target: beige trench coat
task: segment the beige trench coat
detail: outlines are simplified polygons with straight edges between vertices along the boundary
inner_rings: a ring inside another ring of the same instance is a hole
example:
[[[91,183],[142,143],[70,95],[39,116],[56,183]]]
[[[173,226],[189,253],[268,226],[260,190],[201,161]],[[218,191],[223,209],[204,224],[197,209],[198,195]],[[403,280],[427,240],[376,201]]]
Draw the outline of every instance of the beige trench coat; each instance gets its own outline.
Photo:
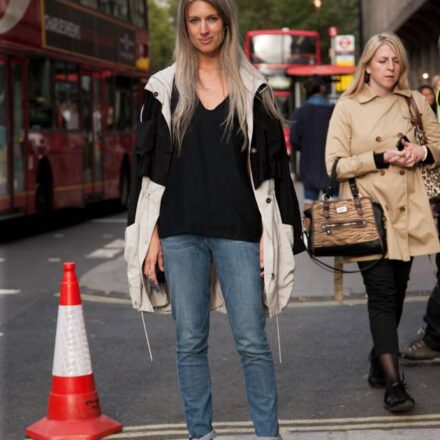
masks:
[[[414,256],[440,252],[437,230],[434,223],[419,166],[409,169],[391,165],[385,169],[376,169],[373,153],[380,153],[395,148],[399,133],[405,134],[411,142],[415,142],[414,129],[410,121],[410,115],[406,99],[412,93],[422,117],[429,147],[434,157],[436,164],[440,164],[440,126],[426,100],[420,93],[397,89],[390,95],[385,97],[377,97],[366,84],[357,96],[342,97],[335,107],[330,123],[326,147],[326,165],[329,173],[336,157],[341,157],[337,167],[337,178],[342,182],[340,186],[340,198],[350,198],[351,194],[347,179],[355,177],[361,195],[370,197],[374,202],[379,202],[385,211],[388,251],[386,258],[407,261]]]

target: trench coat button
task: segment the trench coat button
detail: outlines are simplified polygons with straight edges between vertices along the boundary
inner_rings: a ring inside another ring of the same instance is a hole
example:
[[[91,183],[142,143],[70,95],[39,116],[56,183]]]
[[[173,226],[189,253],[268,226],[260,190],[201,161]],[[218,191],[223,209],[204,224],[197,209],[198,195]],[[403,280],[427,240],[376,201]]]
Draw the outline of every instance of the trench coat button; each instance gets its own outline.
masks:
[[[400,170],[400,175],[405,175],[405,171],[404,170]]]
[[[271,275],[271,279],[274,280],[275,279],[275,275],[273,272]]]
[[[252,153],[250,154],[253,154],[257,153],[257,149],[255,148],[251,148],[250,152]]]
[[[158,92],[154,92],[153,94],[156,98],[158,96]]]
[[[380,170],[380,175],[383,176],[385,175],[385,171],[384,170]]]
[[[381,142],[382,140],[383,139],[379,136],[378,136],[375,138],[376,142]]]
[[[271,198],[268,197],[266,200],[266,203],[271,203],[272,199],[271,201]]]
[[[406,208],[404,207],[400,207],[400,212],[402,212],[402,213],[406,211]]]

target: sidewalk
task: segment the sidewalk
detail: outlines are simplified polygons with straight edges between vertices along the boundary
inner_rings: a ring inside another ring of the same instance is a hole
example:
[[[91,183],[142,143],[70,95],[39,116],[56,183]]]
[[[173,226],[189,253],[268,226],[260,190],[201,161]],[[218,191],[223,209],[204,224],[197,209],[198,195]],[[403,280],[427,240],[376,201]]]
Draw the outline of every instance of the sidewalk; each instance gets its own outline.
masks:
[[[406,430],[371,430],[324,432],[298,433],[294,433],[282,434],[283,440],[438,440],[440,437],[440,429],[408,429]],[[215,440],[253,440],[255,437],[243,435],[244,436],[217,436]]]

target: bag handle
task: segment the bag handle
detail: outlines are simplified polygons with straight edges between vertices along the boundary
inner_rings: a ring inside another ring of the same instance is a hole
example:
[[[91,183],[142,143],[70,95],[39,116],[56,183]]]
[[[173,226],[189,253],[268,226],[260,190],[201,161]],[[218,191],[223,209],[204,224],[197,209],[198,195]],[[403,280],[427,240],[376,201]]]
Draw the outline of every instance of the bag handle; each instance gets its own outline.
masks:
[[[418,108],[414,98],[412,94],[411,93],[410,97],[406,97],[407,104],[408,106],[411,119],[411,123],[416,127],[423,132],[424,130],[423,122]]]
[[[336,173],[337,165],[341,157],[337,157],[334,162],[331,171],[328,185],[324,193],[323,200],[324,198],[324,204],[323,208],[324,210],[324,216],[326,219],[329,218],[329,202],[332,196],[334,188],[336,187]],[[359,215],[363,216],[363,212],[359,196],[359,191],[356,183],[355,178],[350,178],[349,181],[350,189],[353,196],[355,207]]]

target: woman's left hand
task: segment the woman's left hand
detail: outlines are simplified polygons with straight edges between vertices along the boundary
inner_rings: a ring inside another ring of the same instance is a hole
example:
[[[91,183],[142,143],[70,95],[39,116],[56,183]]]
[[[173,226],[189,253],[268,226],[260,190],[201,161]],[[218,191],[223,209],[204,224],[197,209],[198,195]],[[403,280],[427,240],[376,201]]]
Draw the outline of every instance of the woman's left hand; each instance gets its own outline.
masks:
[[[260,277],[263,278],[264,276],[264,233],[262,233],[260,240],[259,254],[260,272]]]
[[[425,147],[409,142],[403,141],[404,147],[404,152],[406,152],[403,166],[412,167],[418,163],[424,160],[426,153]]]

